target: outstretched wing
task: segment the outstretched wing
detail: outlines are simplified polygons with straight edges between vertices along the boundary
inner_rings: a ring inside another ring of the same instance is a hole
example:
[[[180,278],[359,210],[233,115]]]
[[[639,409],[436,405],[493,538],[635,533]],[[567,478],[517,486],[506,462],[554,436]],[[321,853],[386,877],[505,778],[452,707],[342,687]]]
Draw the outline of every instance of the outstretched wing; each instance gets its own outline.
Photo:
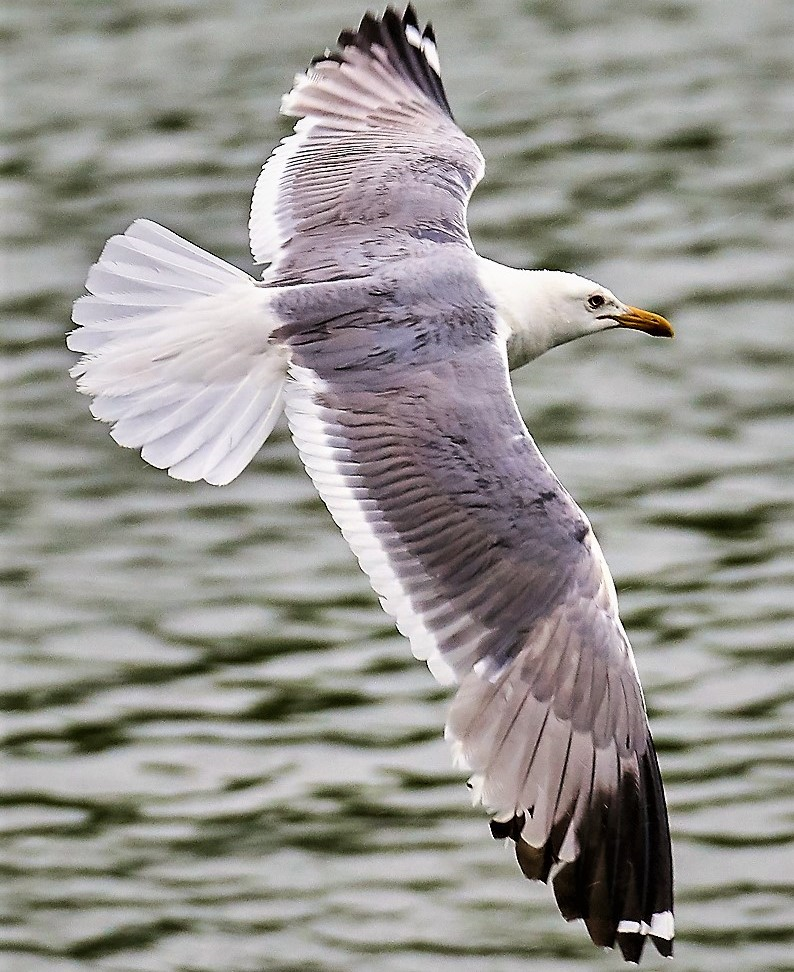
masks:
[[[628,959],[637,960],[648,934],[663,954],[672,953],[672,872],[666,808],[634,659],[618,616],[614,586],[588,522],[539,454],[518,412],[510,386],[504,345],[494,336],[480,336],[449,355],[382,356],[351,365],[349,332],[361,332],[349,319],[304,330],[293,350],[292,381],[287,385],[286,412],[304,464],[388,612],[439,680],[460,683],[446,728],[458,761],[471,771],[475,796],[495,812],[493,835],[515,839],[518,861],[527,877],[551,881],[563,916],[583,918],[596,944],[619,944]]]
[[[282,101],[282,113],[302,119],[269,158],[255,186],[249,226],[251,249],[256,263],[270,263],[265,279],[276,284],[321,281],[366,274],[376,260],[420,252],[429,244],[447,243],[470,246],[466,220],[467,202],[485,167],[479,148],[455,124],[444,92],[434,36],[430,24],[422,32],[410,5],[401,19],[390,7],[380,19],[367,13],[356,31],[344,31],[339,38],[339,51],[319,56],[305,74],[296,76],[294,87]]]

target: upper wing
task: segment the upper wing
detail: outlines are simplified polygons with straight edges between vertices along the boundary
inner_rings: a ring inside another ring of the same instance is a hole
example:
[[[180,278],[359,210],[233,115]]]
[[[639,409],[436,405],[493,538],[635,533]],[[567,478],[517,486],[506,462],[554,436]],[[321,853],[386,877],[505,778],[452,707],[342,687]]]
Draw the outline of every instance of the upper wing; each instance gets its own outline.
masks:
[[[390,615],[439,679],[461,683],[446,728],[459,761],[472,770],[475,796],[496,812],[493,835],[514,838],[520,865],[529,878],[552,879],[558,903],[566,918],[584,917],[593,940],[602,945],[620,944],[627,958],[637,960],[648,933],[665,955],[672,951],[672,871],[665,802],[632,652],[619,620],[613,583],[587,521],[538,452],[515,406],[504,349],[495,338],[480,339],[441,359],[427,354],[407,366],[402,359],[344,367],[334,360],[333,347],[352,326],[346,320],[335,335],[334,324],[300,336],[286,393],[286,414],[306,468]]]
[[[317,59],[305,74],[297,76],[292,90],[282,101],[282,112],[302,119],[269,158],[255,186],[249,226],[251,249],[256,262],[272,264],[266,274],[268,282],[291,283],[328,280],[365,274],[375,259],[419,251],[430,242],[470,245],[466,221],[468,199],[485,168],[479,148],[455,125],[443,89],[434,36],[429,24],[421,34],[413,10],[409,5],[402,19],[389,7],[380,19],[365,14],[357,31],[344,31],[339,38],[340,52],[329,52]]]

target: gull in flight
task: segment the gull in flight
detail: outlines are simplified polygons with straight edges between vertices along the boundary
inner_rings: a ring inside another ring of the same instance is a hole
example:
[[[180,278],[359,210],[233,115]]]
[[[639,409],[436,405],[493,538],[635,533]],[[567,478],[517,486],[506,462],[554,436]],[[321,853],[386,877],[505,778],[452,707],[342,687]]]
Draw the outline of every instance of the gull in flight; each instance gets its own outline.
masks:
[[[672,858],[664,792],[633,653],[620,619],[613,580],[586,517],[542,458],[517,409],[508,372],[575,338],[621,327],[669,337],[674,332],[665,318],[624,303],[606,288],[569,272],[512,269],[476,255],[467,228],[467,201],[484,172],[482,153],[455,123],[442,84],[435,36],[409,6],[402,16],[389,7],[380,18],[369,14],[296,78],[281,111],[300,120],[263,167],[253,194],[249,226],[253,262],[266,266],[259,280],[146,219],[108,240],[74,308],[68,347],[82,355],[72,371],[96,418],[111,424],[113,438],[178,479],[224,485],[239,475],[264,443],[283,409],[307,472],[397,627],[440,683],[457,686],[445,729],[457,765],[467,770],[474,799],[489,809],[493,837],[511,841],[525,876],[550,884],[563,917],[583,920],[593,941],[637,963],[648,938],[664,956],[673,954]]]

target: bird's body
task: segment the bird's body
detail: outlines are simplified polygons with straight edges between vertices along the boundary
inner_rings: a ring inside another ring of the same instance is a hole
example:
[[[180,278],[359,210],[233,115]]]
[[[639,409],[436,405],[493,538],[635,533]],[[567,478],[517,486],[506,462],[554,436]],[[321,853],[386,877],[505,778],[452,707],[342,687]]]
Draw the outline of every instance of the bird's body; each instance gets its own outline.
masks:
[[[76,302],[69,346],[84,355],[73,371],[96,416],[114,424],[113,437],[178,478],[224,484],[241,472],[265,440],[284,406],[303,463],[390,615],[438,679],[459,686],[446,727],[457,763],[469,769],[474,796],[493,812],[492,832],[515,841],[518,860],[526,876],[551,881],[563,915],[584,918],[593,940],[637,961],[649,934],[662,954],[672,953],[672,868],[666,808],[633,654],[619,618],[615,588],[589,522],[543,460],[516,409],[508,372],[551,348],[582,335],[621,326],[670,335],[665,319],[624,304],[603,287],[572,274],[511,269],[477,256],[465,227],[468,197],[484,171],[479,149],[454,123],[441,84],[434,35],[408,9],[402,19],[391,10],[340,36],[340,52],[323,55],[297,82],[281,107],[302,120],[267,162],[254,191],[250,224],[253,258],[269,265],[259,281],[146,220],[109,241],[87,280],[89,295]]]

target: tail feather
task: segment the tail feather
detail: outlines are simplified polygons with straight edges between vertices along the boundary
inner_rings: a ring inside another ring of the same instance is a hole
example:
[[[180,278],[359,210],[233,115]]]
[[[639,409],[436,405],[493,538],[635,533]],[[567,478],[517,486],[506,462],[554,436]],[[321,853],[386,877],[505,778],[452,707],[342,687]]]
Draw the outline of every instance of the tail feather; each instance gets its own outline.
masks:
[[[111,435],[121,445],[141,449],[142,458],[179,479],[223,485],[243,471],[270,433],[282,410],[288,353],[270,340],[271,333],[280,323],[269,310],[269,294],[248,275],[149,220],[138,220],[122,235],[111,237],[85,283],[89,294],[75,302],[72,320],[79,326],[66,337],[69,348],[84,355],[71,371],[80,391],[93,397],[91,409],[95,417],[113,425]]]

